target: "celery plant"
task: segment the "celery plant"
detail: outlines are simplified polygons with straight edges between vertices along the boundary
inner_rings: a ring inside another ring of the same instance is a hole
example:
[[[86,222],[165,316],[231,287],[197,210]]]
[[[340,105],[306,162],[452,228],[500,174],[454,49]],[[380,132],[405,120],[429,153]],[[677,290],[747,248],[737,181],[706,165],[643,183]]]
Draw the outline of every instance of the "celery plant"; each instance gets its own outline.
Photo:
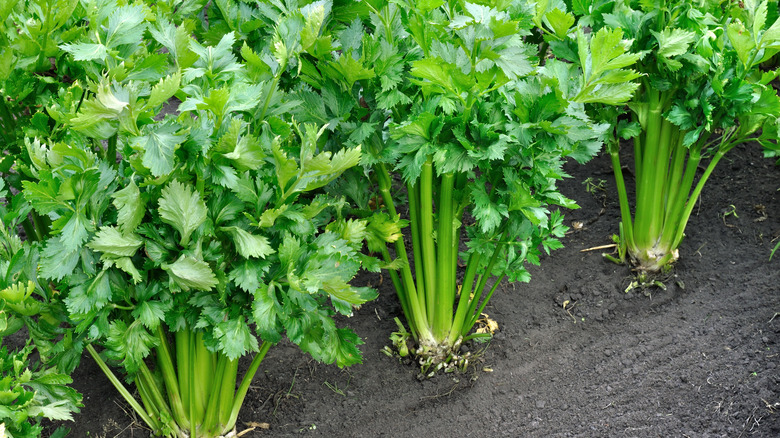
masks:
[[[334,314],[350,315],[354,307],[376,297],[375,291],[348,284],[363,263],[376,267],[380,264],[359,252],[366,240],[381,241],[386,237],[372,227],[371,219],[346,219],[342,213],[345,200],[320,193],[320,189],[360,162],[361,148],[356,145],[334,153],[320,149],[324,128],[295,122],[288,111],[294,104],[282,85],[295,82],[295,64],[310,48],[322,46],[328,37],[319,35],[327,13],[324,3],[283,11],[267,39],[240,48],[246,62],[238,61],[235,34],[227,31],[212,45],[193,40],[185,23],[177,26],[162,16],[147,22],[153,11],[142,2],[121,6],[110,0],[89,11],[90,31],[64,48],[87,74],[46,106],[66,127],[66,142],[48,138],[26,138],[24,159],[13,169],[24,175],[23,198],[40,215],[53,221],[40,240],[31,239],[29,268],[41,293],[37,305],[51,313],[51,318],[25,319],[34,341],[45,348],[41,357],[71,372],[85,348],[144,422],[158,435],[211,438],[231,432],[250,383],[268,349],[285,336],[319,361],[345,366],[360,362],[359,338],[349,330],[335,326]],[[137,401],[111,369],[118,364],[139,392]],[[159,115],[160,107],[175,95],[182,101],[175,114]],[[244,377],[238,376],[238,359],[246,355],[255,355]],[[88,89],[81,105],[74,107],[69,94]],[[114,144],[116,155],[104,153]]]
[[[341,54],[323,57],[302,67],[309,83],[336,104],[308,113],[309,117],[336,120],[344,132],[337,142],[363,141],[369,154],[362,159],[377,185],[378,196],[386,210],[387,223],[399,229],[409,223],[409,234],[393,233],[395,255],[384,244],[368,246],[397,269],[389,271],[423,368],[454,361],[463,342],[480,335],[471,332],[502,280],[529,281],[524,262],[539,263],[540,254],[558,248],[565,229],[561,214],[548,206],[577,207],[557,190],[555,183],[566,175],[561,168],[567,156],[584,163],[597,152],[607,126],[594,124],[586,115],[582,101],[627,100],[634,87],[623,80],[596,84],[604,78],[597,71],[587,85],[575,66],[552,59],[540,68],[534,47],[523,40],[529,33],[536,10],[526,2],[490,2],[478,4],[439,1],[422,3],[395,1],[378,9],[371,7],[369,35],[360,35],[361,23],[356,21],[340,34]],[[617,71],[637,59],[618,59],[607,70]],[[573,19],[559,31],[564,38],[574,34]],[[406,204],[399,206],[397,181],[402,183]],[[590,54],[587,36],[582,35],[582,53]],[[620,36],[615,34],[620,52],[612,60],[625,51]],[[466,265],[461,282],[458,272],[460,262]],[[407,252],[406,240],[411,240],[411,253]],[[407,350],[403,339],[399,351]],[[593,53],[604,48],[593,46]]]
[[[780,109],[777,91],[769,84],[778,74],[778,70],[763,72],[757,67],[780,50],[780,23],[775,12],[768,15],[768,8],[778,8],[775,1],[682,2],[670,1],[647,2],[625,0],[581,8],[582,20],[595,29],[606,27],[619,28],[633,40],[633,50],[645,54],[637,69],[643,74],[638,91],[630,103],[631,119],[612,120],[617,129],[608,149],[611,157],[618,189],[621,211],[619,261],[630,260],[641,273],[662,271],[678,258],[678,249],[684,236],[685,228],[706,182],[723,156],[737,145],[755,140],[768,146],[777,142],[777,119]],[[620,138],[633,140],[634,151],[635,203],[632,218],[619,151]],[[766,20],[771,15],[775,21]]]

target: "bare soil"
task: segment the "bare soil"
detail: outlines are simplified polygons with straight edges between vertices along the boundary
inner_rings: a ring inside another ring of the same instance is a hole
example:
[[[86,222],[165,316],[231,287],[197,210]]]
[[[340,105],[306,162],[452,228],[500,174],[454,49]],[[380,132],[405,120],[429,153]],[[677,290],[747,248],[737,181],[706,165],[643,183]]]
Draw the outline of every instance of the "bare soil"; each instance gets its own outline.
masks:
[[[377,275],[360,277],[357,281],[379,287],[381,298],[364,306],[353,318],[345,321],[364,339],[364,364],[342,370],[316,363],[287,342],[272,348],[254,381],[239,419],[238,431],[250,438],[299,436],[326,437],[521,437],[780,437],[780,257],[767,260],[780,232],[780,169],[763,157],[757,144],[728,153],[708,183],[688,227],[675,270],[667,280],[667,288],[624,292],[632,276],[629,268],[604,261],[599,250],[582,250],[611,243],[611,235],[617,231],[619,212],[608,156],[601,156],[584,166],[567,166],[574,177],[562,183],[564,193],[578,201],[582,209],[567,212],[567,222],[584,225],[564,239],[566,247],[543,259],[540,267],[532,267],[530,284],[501,284],[486,312],[501,327],[489,344],[470,345],[475,355],[466,374],[449,374],[419,381],[417,368],[380,353],[401,314],[391,283]],[[73,437],[145,437],[149,435],[89,357],[85,357],[75,377],[86,406],[71,425]]]

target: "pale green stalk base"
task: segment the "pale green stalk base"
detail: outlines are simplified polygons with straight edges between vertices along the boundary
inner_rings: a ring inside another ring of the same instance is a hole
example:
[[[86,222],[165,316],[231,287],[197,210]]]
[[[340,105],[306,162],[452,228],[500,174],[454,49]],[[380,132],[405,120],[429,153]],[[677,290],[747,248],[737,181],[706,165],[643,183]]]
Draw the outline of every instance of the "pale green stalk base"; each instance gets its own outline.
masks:
[[[204,347],[202,333],[185,330],[176,333],[176,349],[169,348],[167,337],[161,327],[158,331],[159,345],[156,350],[158,368],[153,372],[142,362],[135,381],[141,400],[140,404],[113,373],[91,345],[86,346],[89,352],[112,383],[137,414],[152,430],[155,435],[182,438],[217,438],[234,434],[236,421],[250,384],[271,344],[264,341],[237,388],[238,359],[231,360],[222,354],[210,352]]]
[[[699,140],[687,147],[682,143],[687,131],[682,131],[663,117],[673,96],[667,92],[660,93],[648,88],[648,111],[639,115],[643,130],[635,140],[636,208],[632,219],[616,141],[608,146],[618,191],[621,214],[620,236],[618,240],[620,262],[630,261],[642,277],[667,270],[679,257],[679,248],[690,216],[708,178],[725,153],[746,139],[733,138],[737,128],[724,132],[707,167],[694,186],[694,182],[703,151],[707,149],[709,136],[705,131]]]
[[[460,353],[461,343],[473,336],[469,334],[504,275],[499,276],[491,288],[486,286],[503,246],[503,228],[497,231],[494,237],[496,243],[494,252],[484,269],[489,274],[477,275],[481,255],[475,252],[469,258],[461,289],[458,295],[457,262],[461,231],[461,219],[466,207],[461,194],[468,179],[464,175],[452,174],[435,175],[431,156],[423,166],[420,178],[417,183],[407,185],[409,203],[412,244],[414,256],[414,274],[401,236],[395,243],[397,257],[403,261],[400,271],[390,273],[409,327],[409,334],[417,344],[413,351],[419,361],[424,373],[452,365],[461,366],[466,363]],[[390,173],[381,163],[375,167],[380,193],[392,217],[398,217],[390,191]],[[402,327],[395,337],[404,337],[408,334]],[[398,353],[407,353],[405,342]],[[383,255],[387,262],[391,258],[386,250]],[[434,203],[438,207],[435,215],[433,209]]]

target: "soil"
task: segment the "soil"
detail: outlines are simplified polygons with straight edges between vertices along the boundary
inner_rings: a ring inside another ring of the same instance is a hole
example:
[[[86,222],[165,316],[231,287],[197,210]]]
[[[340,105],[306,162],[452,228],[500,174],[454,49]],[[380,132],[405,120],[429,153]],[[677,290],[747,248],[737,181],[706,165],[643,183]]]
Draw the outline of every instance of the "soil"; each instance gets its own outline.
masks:
[[[566,166],[574,177],[562,183],[563,192],[580,203],[582,209],[566,212],[567,222],[584,225],[564,238],[566,247],[543,259],[540,267],[531,267],[532,279],[528,284],[501,284],[486,312],[501,327],[489,344],[470,345],[474,353],[468,372],[419,380],[417,368],[381,353],[401,313],[389,280],[378,275],[358,277],[358,282],[379,287],[381,298],[364,306],[346,321],[364,340],[364,363],[344,370],[314,362],[288,342],[272,347],[251,387],[237,427],[247,438],[300,436],[325,437],[489,437],[780,437],[780,259],[767,260],[780,232],[780,168],[762,156],[757,144],[732,151],[714,172],[691,219],[678,261],[664,291],[659,288],[624,292],[631,279],[630,269],[603,260],[600,250],[582,251],[610,243],[618,224],[619,212],[609,160],[604,155],[583,166]],[[84,395],[85,407],[70,426],[74,437],[148,437],[147,433],[90,358],[85,356],[74,384]]]

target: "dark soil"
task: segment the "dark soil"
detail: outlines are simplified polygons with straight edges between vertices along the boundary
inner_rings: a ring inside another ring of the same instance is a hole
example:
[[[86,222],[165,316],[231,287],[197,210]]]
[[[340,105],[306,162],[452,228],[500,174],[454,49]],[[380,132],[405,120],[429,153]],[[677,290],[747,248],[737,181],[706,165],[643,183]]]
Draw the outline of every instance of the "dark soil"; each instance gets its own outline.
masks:
[[[245,437],[315,436],[330,437],[500,437],[706,437],[780,437],[780,289],[780,259],[767,260],[780,230],[780,170],[754,146],[730,152],[714,173],[689,224],[676,267],[666,288],[624,293],[632,275],[627,268],[604,261],[599,250],[583,252],[587,248],[609,244],[618,224],[618,205],[608,158],[603,156],[584,166],[567,167],[575,177],[563,183],[564,193],[578,201],[582,208],[567,213],[567,223],[577,221],[585,225],[565,238],[566,247],[543,259],[540,267],[532,267],[530,284],[501,285],[486,311],[501,327],[483,354],[472,359],[468,373],[417,380],[418,369],[380,353],[395,325],[392,317],[401,316],[390,282],[373,275],[358,280],[379,287],[380,299],[365,306],[347,323],[364,339],[364,364],[342,370],[316,363],[287,342],[272,348],[253,383],[239,421],[238,432],[266,422],[270,428],[247,431]],[[144,437],[149,436],[89,357],[85,357],[75,379],[86,405],[73,426],[73,437]],[[587,191],[586,176],[596,185],[604,181],[604,190]],[[472,346],[476,353],[487,344]]]

